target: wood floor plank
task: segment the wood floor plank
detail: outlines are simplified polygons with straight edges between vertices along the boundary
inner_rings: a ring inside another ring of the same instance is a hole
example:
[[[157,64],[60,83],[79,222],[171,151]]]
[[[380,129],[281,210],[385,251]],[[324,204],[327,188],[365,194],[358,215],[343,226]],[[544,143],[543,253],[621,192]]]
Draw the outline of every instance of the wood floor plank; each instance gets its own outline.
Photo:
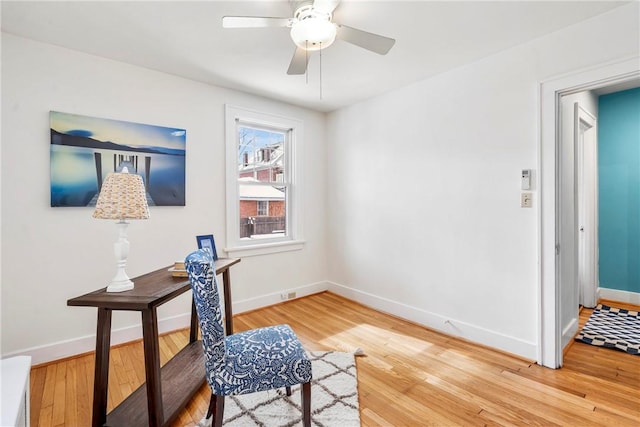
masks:
[[[76,367],[77,371],[76,382],[76,394],[75,398],[76,402],[76,415],[78,423],[77,426],[87,426],[91,425],[91,416],[93,385],[93,367],[94,369],[93,357],[84,357],[76,359]],[[69,396],[69,398],[73,398],[73,396]]]
[[[353,351],[360,346],[367,356],[356,358],[361,421],[363,426],[453,426],[457,425],[484,426],[640,426],[640,357],[609,349],[600,348],[577,342],[566,352],[563,369],[551,370],[524,359],[449,336],[369,308],[329,292],[325,292],[234,316],[235,331],[285,323],[290,325],[308,350]],[[82,426],[90,424],[94,358],[92,354],[79,357],[72,362],[59,362],[32,369],[31,421],[33,426]],[[131,391],[144,382],[144,360],[141,340],[112,349],[108,410],[112,409]],[[201,419],[208,406],[210,390],[205,384],[174,421],[173,427],[192,427]],[[161,365],[188,342],[188,330],[181,330],[160,336]],[[580,325],[586,322],[592,310],[584,308],[580,315]]]
[[[57,426],[65,424],[65,409],[66,405],[65,401],[66,391],[66,367],[68,362],[64,361],[58,365],[55,378],[53,402],[52,425]]]
[[[42,398],[44,391],[47,367],[45,366],[41,366],[32,368],[30,374],[30,392],[31,396],[30,415],[31,419],[36,418],[42,409],[43,398]]]
[[[535,415],[508,404],[496,398],[500,394],[483,389],[481,393],[477,389],[472,389],[463,384],[455,384],[436,375],[430,375],[427,382],[437,387],[437,389],[455,396],[460,400],[476,402],[482,409],[478,414],[490,424],[513,425],[522,425],[536,421],[542,424],[543,420]],[[494,398],[487,398],[484,394],[490,393]]]
[[[77,359],[71,359],[66,362],[65,390],[64,409],[64,425],[80,425],[78,421],[78,412],[77,408],[78,404],[76,397],[78,393],[78,388],[77,386],[78,382]]]
[[[53,405],[48,405],[50,406],[45,406],[41,408],[40,412],[35,416],[37,417],[35,420],[32,416],[32,424],[42,427],[49,427],[53,426],[52,419]]]
[[[56,375],[58,367],[63,364],[61,363],[59,364],[51,364],[46,366],[46,371],[45,382],[41,399],[41,406],[46,407],[53,407],[54,399],[54,390],[56,383]]]
[[[640,412],[640,407],[636,407],[635,411],[624,412],[617,410],[610,411],[606,408],[599,406],[594,411],[601,426],[638,426],[638,415]]]

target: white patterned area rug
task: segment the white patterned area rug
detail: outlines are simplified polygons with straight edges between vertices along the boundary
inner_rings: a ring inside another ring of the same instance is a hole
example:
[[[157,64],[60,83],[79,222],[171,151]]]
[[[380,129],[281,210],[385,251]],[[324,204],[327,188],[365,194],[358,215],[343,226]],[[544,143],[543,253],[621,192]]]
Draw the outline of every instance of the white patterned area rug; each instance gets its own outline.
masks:
[[[308,352],[312,364],[313,378],[311,392],[312,425],[320,427],[352,427],[360,426],[357,385],[357,378],[355,361],[353,353],[332,352]],[[223,425],[227,427],[245,427],[254,426],[269,427],[302,426],[300,386],[292,387],[292,395],[287,397],[284,389],[280,389],[225,398],[224,418]],[[208,420],[204,418],[198,423],[199,427],[211,427],[212,418]]]
[[[602,304],[598,304],[583,328],[575,339],[595,346],[600,346],[620,350],[635,355],[640,355],[640,317],[638,312],[629,310],[611,307]]]

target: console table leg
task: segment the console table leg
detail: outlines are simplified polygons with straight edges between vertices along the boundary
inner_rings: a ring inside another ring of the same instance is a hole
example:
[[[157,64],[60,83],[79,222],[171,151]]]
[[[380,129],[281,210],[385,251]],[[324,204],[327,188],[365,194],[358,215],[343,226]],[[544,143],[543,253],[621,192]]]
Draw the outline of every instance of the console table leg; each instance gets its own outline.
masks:
[[[92,427],[102,427],[106,422],[107,399],[109,368],[110,340],[112,309],[98,308],[95,360],[93,396],[93,404]]]
[[[225,332],[227,336],[233,334],[232,303],[231,294],[230,277],[230,273],[228,268],[222,273],[223,279],[224,294],[225,310]]]
[[[143,341],[144,345],[145,369],[148,404],[148,418],[150,427],[162,426],[164,419],[160,371],[159,350],[157,316],[155,309],[142,310]]]

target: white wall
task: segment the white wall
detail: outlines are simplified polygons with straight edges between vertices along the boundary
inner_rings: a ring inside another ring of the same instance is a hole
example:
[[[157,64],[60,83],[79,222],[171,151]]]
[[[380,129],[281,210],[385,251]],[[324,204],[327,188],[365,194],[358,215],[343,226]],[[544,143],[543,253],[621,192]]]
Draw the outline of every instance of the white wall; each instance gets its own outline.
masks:
[[[539,83],[550,77],[639,53],[638,2],[633,3],[566,29],[424,81],[330,114],[327,133],[328,153],[329,275],[337,290],[382,309],[444,331],[536,360],[539,335],[539,254],[538,183],[534,183],[534,209],[520,209],[520,169],[535,169],[539,159]]]
[[[234,305],[240,310],[275,301],[281,291],[301,287],[299,295],[306,290],[326,286],[326,244],[324,235],[326,182],[325,115],[319,113],[239,92],[211,86],[153,71],[17,37],[2,33],[2,356],[18,353],[33,354],[35,363],[93,349],[96,320],[96,308],[67,307],[66,300],[104,286],[116,272],[112,246],[117,236],[114,222],[92,219],[90,208],[51,208],[49,193],[49,110],[187,129],[186,207],[151,207],[151,220],[135,222],[129,227],[130,253],[127,270],[131,277],[171,264],[196,248],[195,235],[214,233],[219,249],[225,248],[225,180],[224,103],[304,120],[304,171],[303,212],[305,248],[299,251],[246,258],[231,270]],[[159,317],[169,326],[186,325],[190,308],[189,293],[159,308]],[[139,314],[114,312],[113,327],[127,332],[114,337],[115,342],[140,336]]]

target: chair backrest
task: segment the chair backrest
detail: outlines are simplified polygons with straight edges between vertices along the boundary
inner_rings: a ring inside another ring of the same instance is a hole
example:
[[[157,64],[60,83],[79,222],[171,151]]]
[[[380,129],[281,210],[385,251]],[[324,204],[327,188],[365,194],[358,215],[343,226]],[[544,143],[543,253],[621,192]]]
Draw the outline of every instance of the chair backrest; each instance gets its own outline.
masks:
[[[205,358],[205,365],[209,382],[212,380],[211,376],[212,372],[219,372],[224,364],[225,353],[224,330],[220,300],[217,284],[213,256],[210,250],[206,248],[190,253],[185,260],[185,265],[192,290],[202,336]]]

